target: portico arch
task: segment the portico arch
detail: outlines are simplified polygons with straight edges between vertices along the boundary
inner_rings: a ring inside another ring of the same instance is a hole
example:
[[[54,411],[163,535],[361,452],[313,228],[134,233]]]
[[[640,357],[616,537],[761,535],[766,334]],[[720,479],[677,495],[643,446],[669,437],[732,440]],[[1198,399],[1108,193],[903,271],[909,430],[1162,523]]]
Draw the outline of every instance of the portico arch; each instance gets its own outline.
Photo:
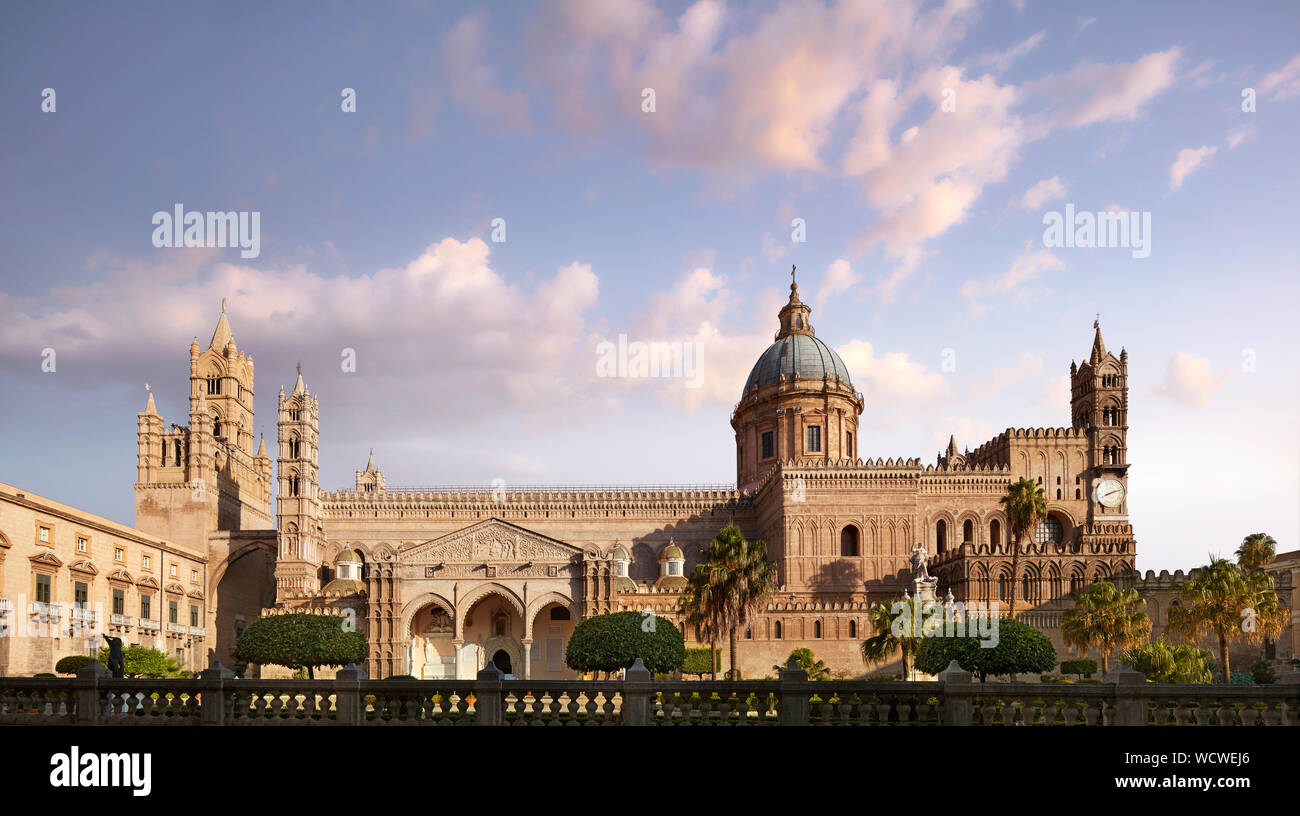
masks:
[[[477,604],[487,596],[495,595],[503,599],[515,610],[521,623],[526,619],[526,609],[518,595],[508,588],[498,583],[488,583],[475,588],[466,594],[459,604],[455,620],[455,635],[458,640],[463,640],[465,636],[465,619]]]
[[[576,623],[581,617],[580,606],[572,599],[559,592],[549,592],[530,602],[526,616],[525,639],[530,641],[533,637],[533,630],[536,617],[545,607],[554,604],[562,605],[568,609],[572,620]]]

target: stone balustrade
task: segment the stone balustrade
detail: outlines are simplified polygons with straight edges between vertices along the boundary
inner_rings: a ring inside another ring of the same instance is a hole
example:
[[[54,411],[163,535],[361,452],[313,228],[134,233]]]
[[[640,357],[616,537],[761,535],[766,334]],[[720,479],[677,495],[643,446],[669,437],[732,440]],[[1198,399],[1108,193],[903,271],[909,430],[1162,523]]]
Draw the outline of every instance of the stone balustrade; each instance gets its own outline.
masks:
[[[930,682],[810,681],[802,670],[788,667],[777,681],[701,682],[657,680],[637,662],[621,680],[508,680],[492,666],[472,680],[370,680],[359,667],[342,668],[334,680],[242,680],[218,664],[189,680],[112,679],[98,662],[85,668],[74,678],[0,678],[0,724],[233,725],[376,725],[399,726],[493,725],[710,725],[751,726],[802,725],[1075,725],[1098,726],[1127,725],[1300,725],[1300,683],[1259,686],[1152,684],[1123,665],[1095,684],[979,683],[954,665]]]

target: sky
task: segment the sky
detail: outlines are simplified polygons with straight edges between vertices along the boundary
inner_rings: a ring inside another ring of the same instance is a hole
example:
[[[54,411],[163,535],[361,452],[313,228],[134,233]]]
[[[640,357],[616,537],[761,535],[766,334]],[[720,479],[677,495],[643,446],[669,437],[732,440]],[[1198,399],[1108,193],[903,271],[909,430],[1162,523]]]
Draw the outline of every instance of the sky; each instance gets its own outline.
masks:
[[[1300,7],[1292,3],[915,1],[755,3],[561,0],[541,3],[7,4],[0,21],[0,481],[131,524],[137,416],[151,386],[164,421],[186,423],[189,342],[209,343],[224,299],[236,342],[256,359],[256,432],[274,439],[275,392],[294,383],[296,363],[321,404],[321,488],[349,488],[371,449],[390,485],[735,483],[731,412],[752,364],[772,340],[794,266],[818,336],[840,352],[866,402],[858,448],[863,457],[935,457],[951,435],[971,449],[1007,428],[1069,425],[1069,363],[1087,358],[1098,314],[1108,348],[1129,352],[1130,511],[1142,569],[1193,568],[1259,530],[1273,534],[1281,551],[1300,549],[1299,231],[1295,228],[1300,120]],[[235,246],[157,247],[155,213],[257,212],[261,231],[255,258]],[[694,351],[699,368],[673,377],[602,377],[601,355],[623,335],[628,343],[677,343]],[[1068,212],[1133,214],[1146,246],[1066,246],[1046,235],[1045,219]]]

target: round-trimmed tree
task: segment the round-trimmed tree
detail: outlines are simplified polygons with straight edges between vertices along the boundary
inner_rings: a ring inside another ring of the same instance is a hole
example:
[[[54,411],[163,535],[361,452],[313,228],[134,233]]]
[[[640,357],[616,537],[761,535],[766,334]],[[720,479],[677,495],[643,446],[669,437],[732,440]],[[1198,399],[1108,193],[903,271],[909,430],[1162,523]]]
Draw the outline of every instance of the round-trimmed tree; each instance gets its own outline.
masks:
[[[70,655],[62,658],[56,663],[55,668],[56,673],[75,675],[78,671],[94,662],[96,658],[86,655]]]
[[[995,645],[983,647],[979,636],[955,637],[932,636],[922,638],[915,657],[915,667],[928,674],[937,674],[947,668],[954,659],[961,668],[972,673],[983,682],[990,676],[1012,675],[1020,673],[1040,673],[1050,671],[1057,665],[1057,654],[1048,637],[1027,624],[1008,618],[999,620]]]
[[[638,657],[652,673],[664,673],[680,669],[685,661],[684,636],[673,622],[660,616],[649,617],[633,610],[590,617],[576,625],[564,653],[566,664],[575,671],[586,672],[594,671],[615,672],[631,666]]]
[[[238,662],[281,665],[294,670],[306,669],[309,677],[314,678],[314,668],[322,666],[340,666],[363,663],[368,655],[368,645],[362,632],[345,629],[345,618],[304,613],[291,613],[261,618],[247,627],[237,641],[233,656]]]

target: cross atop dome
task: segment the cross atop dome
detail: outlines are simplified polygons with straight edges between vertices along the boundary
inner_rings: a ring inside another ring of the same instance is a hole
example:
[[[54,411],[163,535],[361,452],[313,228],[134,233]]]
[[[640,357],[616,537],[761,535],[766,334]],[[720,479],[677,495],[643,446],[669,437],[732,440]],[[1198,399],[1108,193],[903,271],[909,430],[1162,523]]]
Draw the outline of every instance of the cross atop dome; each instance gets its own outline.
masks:
[[[779,312],[780,328],[774,339],[779,340],[792,334],[798,334],[815,335],[809,319],[811,308],[800,300],[795,275],[796,267],[792,264],[790,294],[788,302]]]

